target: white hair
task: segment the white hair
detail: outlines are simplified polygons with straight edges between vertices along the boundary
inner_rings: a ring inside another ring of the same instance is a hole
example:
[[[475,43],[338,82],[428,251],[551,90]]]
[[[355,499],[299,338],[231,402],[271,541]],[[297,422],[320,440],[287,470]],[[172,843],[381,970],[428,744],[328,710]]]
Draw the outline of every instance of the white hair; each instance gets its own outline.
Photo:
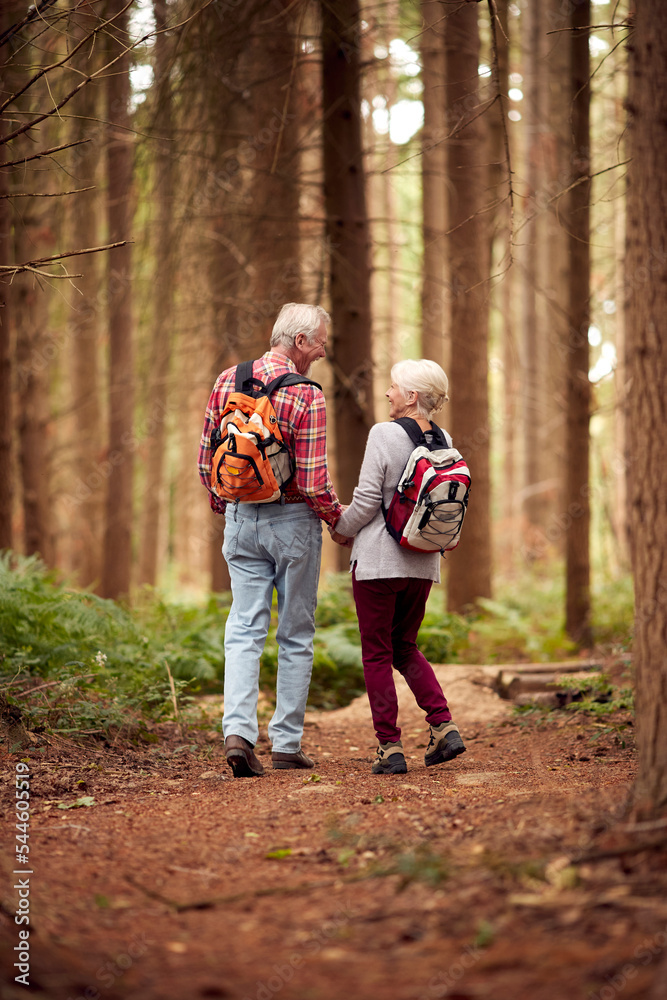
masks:
[[[392,382],[404,392],[414,392],[418,394],[417,409],[420,416],[429,419],[433,413],[437,412],[448,399],[448,378],[442,367],[432,360],[425,359],[415,360],[409,359],[396,363],[391,370]]]
[[[315,305],[295,303],[287,303],[282,307],[274,324],[270,340],[270,347],[281,345],[287,348],[294,347],[296,335],[303,333],[311,344],[318,332],[322,319],[326,323],[330,323],[330,316],[321,306]]]

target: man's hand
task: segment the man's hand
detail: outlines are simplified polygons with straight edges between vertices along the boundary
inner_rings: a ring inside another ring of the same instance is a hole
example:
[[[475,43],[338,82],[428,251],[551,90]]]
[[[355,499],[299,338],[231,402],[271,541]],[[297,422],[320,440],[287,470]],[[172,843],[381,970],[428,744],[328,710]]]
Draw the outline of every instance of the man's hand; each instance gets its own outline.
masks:
[[[330,535],[334,542],[344,547],[352,547],[353,543],[353,537],[346,536],[339,533],[333,528],[330,525],[328,529]]]

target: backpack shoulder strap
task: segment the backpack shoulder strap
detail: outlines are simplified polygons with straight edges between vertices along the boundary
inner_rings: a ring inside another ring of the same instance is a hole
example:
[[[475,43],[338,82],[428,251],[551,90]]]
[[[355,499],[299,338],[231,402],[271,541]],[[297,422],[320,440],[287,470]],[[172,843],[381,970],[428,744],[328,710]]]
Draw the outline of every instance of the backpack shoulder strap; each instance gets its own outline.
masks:
[[[234,391],[239,392],[243,392],[244,385],[247,383],[259,382],[259,380],[253,380],[253,366],[254,362],[252,360],[240,363],[236,366],[235,381]]]
[[[272,380],[266,387],[266,394],[270,396],[274,392],[281,388],[288,386],[292,386],[300,384],[308,384],[314,386],[322,391],[322,386],[318,383],[308,378],[297,373],[283,373]]]
[[[428,442],[422,430],[415,419],[408,417],[397,418],[394,422],[402,427],[410,437],[415,447],[424,446],[428,448],[432,451],[440,449],[447,449],[452,447],[451,439],[438,425],[431,421],[431,431],[433,435],[433,440]]]
[[[311,384],[322,391],[322,386],[317,382],[297,373],[289,372],[281,374],[266,384],[259,379],[253,377],[253,369],[254,361],[247,361],[236,365],[234,392],[242,392],[255,398],[264,395],[270,396],[274,392],[283,387],[301,384]]]
[[[394,420],[394,423],[402,427],[414,443],[415,447],[426,444],[424,433],[415,419],[408,417],[402,417]]]
[[[447,449],[452,447],[451,439],[448,434],[437,425],[431,421],[431,428],[433,435],[433,442],[430,450]]]

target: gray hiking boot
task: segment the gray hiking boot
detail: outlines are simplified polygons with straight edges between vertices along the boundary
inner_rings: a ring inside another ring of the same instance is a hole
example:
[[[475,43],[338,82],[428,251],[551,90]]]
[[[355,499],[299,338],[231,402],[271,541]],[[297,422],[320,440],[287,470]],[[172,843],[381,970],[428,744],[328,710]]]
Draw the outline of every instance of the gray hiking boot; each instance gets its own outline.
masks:
[[[384,744],[379,744],[377,750],[377,759],[372,767],[372,774],[403,774],[407,773],[407,766],[403,751],[402,743],[398,741]]]

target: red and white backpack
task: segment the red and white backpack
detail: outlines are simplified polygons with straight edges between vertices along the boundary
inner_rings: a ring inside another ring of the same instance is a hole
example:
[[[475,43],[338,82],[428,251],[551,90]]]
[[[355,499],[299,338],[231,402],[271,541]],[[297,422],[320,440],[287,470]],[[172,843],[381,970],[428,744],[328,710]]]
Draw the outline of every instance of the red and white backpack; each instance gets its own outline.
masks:
[[[402,547],[412,551],[445,553],[458,545],[469,498],[471,479],[466,461],[452,445],[451,439],[435,424],[431,423],[433,441],[429,442],[416,421],[411,418],[399,418],[395,422],[405,430],[415,445],[407,462],[388,508],[382,506],[387,530]]]

